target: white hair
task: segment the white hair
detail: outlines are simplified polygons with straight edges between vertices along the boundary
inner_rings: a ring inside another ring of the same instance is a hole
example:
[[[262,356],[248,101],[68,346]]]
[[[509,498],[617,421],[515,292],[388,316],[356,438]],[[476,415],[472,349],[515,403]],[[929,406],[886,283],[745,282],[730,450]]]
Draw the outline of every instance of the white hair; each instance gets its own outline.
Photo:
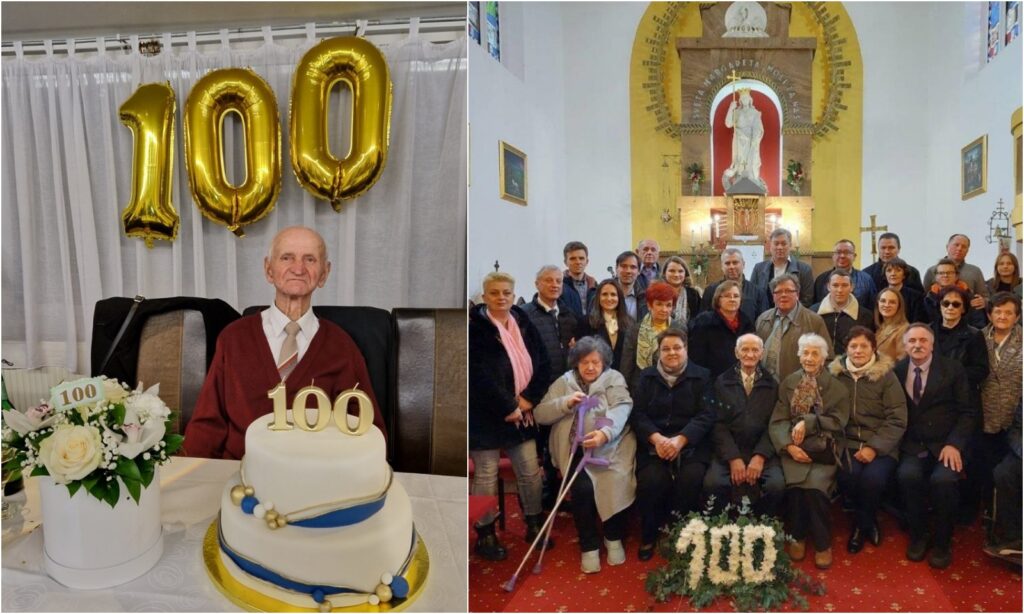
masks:
[[[757,335],[752,333],[748,333],[740,336],[736,339],[735,349],[738,350],[742,344],[748,341],[756,341],[759,346],[763,349],[764,345],[764,341]]]
[[[823,354],[827,356],[829,352],[829,344],[824,338],[817,334],[813,333],[803,333],[798,340],[798,354],[802,354],[804,350],[810,347],[817,347]]]
[[[561,268],[555,265],[548,264],[541,267],[536,273],[535,280],[538,280],[547,273],[553,271],[561,274]]]

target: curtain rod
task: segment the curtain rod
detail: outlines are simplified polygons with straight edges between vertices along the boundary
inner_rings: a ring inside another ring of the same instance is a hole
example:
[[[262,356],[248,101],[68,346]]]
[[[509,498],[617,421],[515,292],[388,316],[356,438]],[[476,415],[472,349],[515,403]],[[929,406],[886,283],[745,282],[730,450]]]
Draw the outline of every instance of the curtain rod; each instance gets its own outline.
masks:
[[[357,34],[362,29],[362,34],[402,34],[408,32],[412,18],[361,20],[281,26],[269,26],[275,40],[302,38],[307,36],[307,27],[313,25],[314,35]],[[465,17],[428,17],[419,19],[418,31],[422,33],[449,33],[456,34],[467,31]],[[116,34],[103,37],[105,50],[130,51],[129,39],[137,35],[140,46],[150,41],[163,41],[163,33],[141,35]],[[228,40],[232,42],[254,41],[263,39],[263,27],[226,28]],[[98,51],[98,36],[70,38],[75,51]],[[23,56],[46,54],[46,40],[22,41]],[[222,30],[195,31],[196,43],[220,42]],[[172,46],[188,46],[189,32],[177,32],[170,35]],[[50,42],[54,52],[67,52],[69,38],[52,38]],[[5,40],[0,46],[0,53],[5,56],[15,55],[15,42]]]

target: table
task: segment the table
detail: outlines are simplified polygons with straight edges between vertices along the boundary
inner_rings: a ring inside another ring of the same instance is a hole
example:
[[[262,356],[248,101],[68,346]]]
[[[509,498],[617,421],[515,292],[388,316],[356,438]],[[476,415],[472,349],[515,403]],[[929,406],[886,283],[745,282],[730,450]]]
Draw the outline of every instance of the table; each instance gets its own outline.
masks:
[[[48,577],[44,571],[41,517],[38,491],[34,479],[27,480],[25,491],[7,500],[24,502],[19,519],[4,523],[2,558],[2,593],[0,607],[3,611],[184,611],[235,612],[240,610],[216,589],[208,577],[201,556],[202,539],[218,511],[223,484],[239,469],[239,461],[200,459],[177,457],[161,468],[161,516],[164,534],[164,553],[157,565],[143,576],[126,584],[108,589],[85,591],[64,587]],[[417,529],[428,548],[430,564],[427,586],[408,611],[467,612],[467,483],[465,478],[396,472],[396,478],[408,492]]]

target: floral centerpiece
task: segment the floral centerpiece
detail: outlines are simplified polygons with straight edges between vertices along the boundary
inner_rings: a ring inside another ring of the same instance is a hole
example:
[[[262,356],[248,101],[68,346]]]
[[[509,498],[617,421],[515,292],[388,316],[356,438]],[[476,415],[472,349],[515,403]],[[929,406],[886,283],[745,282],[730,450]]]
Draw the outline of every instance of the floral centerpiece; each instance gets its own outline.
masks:
[[[62,584],[73,588],[92,589],[119,585],[145,573],[158,562],[163,550],[158,466],[167,462],[183,443],[183,437],[170,431],[171,412],[159,397],[159,387],[131,389],[113,379],[87,378],[54,386],[49,401],[22,413],[12,409],[3,411],[2,444],[13,452],[13,458],[4,462],[4,470],[19,470],[27,477],[33,477],[41,502],[44,564],[48,574]]]
[[[699,194],[701,186],[705,178],[705,171],[703,165],[697,162],[693,162],[685,168],[688,178],[691,183],[691,194],[695,195]]]
[[[786,182],[795,194],[801,194],[802,187],[805,179],[803,168],[801,163],[792,159],[789,159],[786,169],[787,173]]]
[[[159,384],[143,391],[141,385],[134,391],[115,380],[102,378],[91,399],[84,397],[82,403],[61,403],[60,399],[54,398],[23,413],[12,409],[3,411],[2,444],[15,450],[14,458],[4,465],[4,470],[20,470],[24,476],[49,476],[58,484],[66,485],[71,497],[82,487],[92,496],[114,507],[120,498],[119,478],[134,501],[138,504],[143,489],[149,486],[154,478],[156,466],[165,463],[182,445],[183,437],[167,430],[171,423],[171,412],[159,397]],[[64,390],[73,389],[75,384],[92,380],[80,380],[63,386]]]
[[[791,601],[803,609],[809,608],[803,593],[822,595],[825,591],[824,585],[793,566],[784,546],[788,539],[779,520],[768,516],[754,517],[751,512],[745,496],[736,520],[730,517],[731,504],[720,513],[713,515],[711,502],[705,512],[692,512],[670,528],[670,538],[662,542],[662,555],[669,560],[667,565],[648,574],[645,589],[659,601],[666,601],[674,594],[688,597],[693,608],[702,609],[720,597],[730,598],[736,611],[754,611],[777,610],[785,603]]]

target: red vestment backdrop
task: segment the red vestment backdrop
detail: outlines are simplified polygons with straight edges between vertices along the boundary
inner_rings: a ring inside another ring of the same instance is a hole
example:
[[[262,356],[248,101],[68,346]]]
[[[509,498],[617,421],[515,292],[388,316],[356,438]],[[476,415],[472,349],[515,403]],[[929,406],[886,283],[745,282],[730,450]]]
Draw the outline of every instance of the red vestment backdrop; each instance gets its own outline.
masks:
[[[751,90],[754,107],[761,112],[764,135],[760,144],[761,169],[760,176],[765,181],[769,196],[780,196],[780,116],[774,103],[763,93]],[[714,196],[724,196],[724,191],[721,180],[722,173],[731,166],[732,158],[732,129],[726,128],[725,119],[732,97],[730,96],[722,99],[714,111],[712,129],[714,141],[714,157],[711,176]]]

